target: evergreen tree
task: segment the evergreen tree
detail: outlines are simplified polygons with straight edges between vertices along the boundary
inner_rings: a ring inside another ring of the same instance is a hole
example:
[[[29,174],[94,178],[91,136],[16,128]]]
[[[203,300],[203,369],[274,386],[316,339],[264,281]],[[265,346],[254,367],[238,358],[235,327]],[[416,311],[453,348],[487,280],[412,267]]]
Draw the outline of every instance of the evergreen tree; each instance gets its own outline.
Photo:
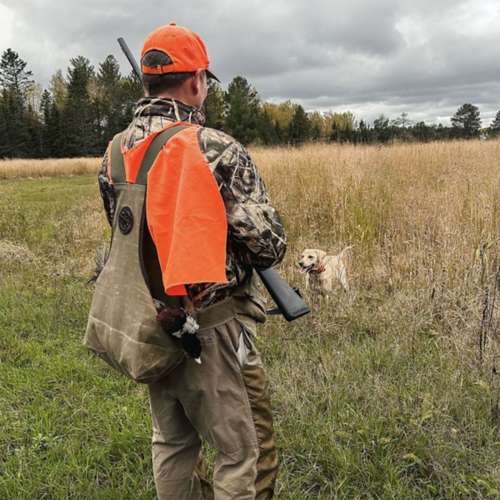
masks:
[[[422,121],[415,124],[412,129],[412,134],[415,139],[420,142],[427,142],[432,139],[434,135],[434,131],[432,127],[428,126],[424,121]]]
[[[208,93],[204,105],[204,110],[206,118],[205,126],[220,130],[224,129],[224,92],[218,82],[210,79],[208,85]]]
[[[225,120],[224,129],[235,138],[243,144],[246,145],[256,140],[258,136],[259,106],[259,99],[256,91],[245,78],[238,76],[231,81],[225,94]]]
[[[357,142],[366,143],[367,143],[371,142],[370,133],[370,129],[368,125],[366,124],[364,120],[360,120],[358,129],[357,134]]]
[[[97,86],[94,102],[94,106],[97,122],[97,128],[96,132],[99,137],[99,148],[104,151],[109,141],[116,134],[124,128],[124,118],[125,110],[124,99],[125,97],[122,84],[122,79],[118,62],[113,55],[108,55],[104,61],[99,66],[96,82]]]
[[[276,127],[271,117],[265,109],[260,111],[259,118],[259,123],[258,127],[259,133],[259,137],[264,145],[275,145],[279,143],[280,139],[277,133]]]
[[[374,126],[373,128],[376,140],[380,142],[385,143],[392,139],[392,132],[391,128],[389,124],[389,119],[382,114],[374,120]]]
[[[498,111],[495,118],[491,124],[489,128],[489,136],[492,137],[499,137],[500,135],[500,111]]]
[[[19,57],[18,53],[9,48],[3,52],[0,62],[0,86],[4,89],[8,89],[13,91],[21,96],[25,95],[28,88],[33,82],[32,78],[32,72],[26,69],[27,63]]]
[[[320,124],[316,122],[315,121],[312,125],[311,130],[311,134],[310,139],[315,142],[321,140],[321,136],[322,132]]]
[[[9,48],[3,52],[0,61],[0,87],[1,91],[0,122],[0,127],[2,134],[0,141],[0,155],[8,157],[21,157],[36,156],[32,149],[38,149],[38,145],[33,142],[34,123],[33,119],[33,110],[28,109],[26,98],[27,91],[33,83],[31,71],[26,69],[27,63],[21,59],[17,53]]]
[[[8,129],[6,106],[5,100],[4,91],[0,95],[0,158],[8,157],[10,152],[11,148],[9,140]]]
[[[279,144],[286,144],[288,140],[287,134],[287,130],[283,130],[279,122],[275,122],[275,131],[278,143]]]
[[[12,89],[2,89],[0,112],[1,116],[0,120],[2,124],[3,131],[0,144],[0,155],[7,157],[26,157],[30,156],[31,145],[31,138],[26,117],[23,100],[19,94]]]
[[[98,141],[95,128],[95,117],[92,103],[90,98],[89,89],[91,81],[94,77],[94,70],[87,58],[79,56],[70,60],[71,65],[68,69],[68,82],[66,103],[62,115],[62,120],[64,124],[64,130],[65,138],[63,150],[64,155],[69,157],[95,155],[99,154],[97,145]]]
[[[43,156],[43,126],[38,112],[33,108],[31,104],[28,104],[28,107],[24,114],[24,119],[27,130],[27,135],[29,138],[29,146],[28,150],[25,154],[26,157],[35,158],[39,158]]]
[[[301,105],[297,105],[296,109],[289,127],[288,138],[289,136],[289,142],[294,145],[298,145],[310,139],[311,130],[311,126],[307,115],[305,111]]]
[[[479,108],[469,103],[467,103],[462,105],[451,119],[455,137],[468,138],[479,137],[481,124]]]
[[[43,124],[42,141],[42,157],[59,157],[64,156],[64,140],[65,142],[64,130],[61,119],[61,112],[58,107],[55,100],[49,91],[45,90],[42,95],[41,104],[41,111]]]

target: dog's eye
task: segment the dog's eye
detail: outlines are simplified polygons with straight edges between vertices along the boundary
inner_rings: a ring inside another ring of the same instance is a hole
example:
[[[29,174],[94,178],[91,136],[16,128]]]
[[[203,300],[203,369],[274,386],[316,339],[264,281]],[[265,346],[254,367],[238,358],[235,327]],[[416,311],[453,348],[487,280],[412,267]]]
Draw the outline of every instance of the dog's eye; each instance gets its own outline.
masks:
[[[312,259],[314,257],[312,256],[308,256],[308,259]]]

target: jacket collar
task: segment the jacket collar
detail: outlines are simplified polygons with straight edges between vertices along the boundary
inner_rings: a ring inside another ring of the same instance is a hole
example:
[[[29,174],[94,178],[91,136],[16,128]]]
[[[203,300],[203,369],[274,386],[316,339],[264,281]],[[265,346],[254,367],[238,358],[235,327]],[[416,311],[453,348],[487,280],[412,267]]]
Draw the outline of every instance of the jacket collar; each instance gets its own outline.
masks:
[[[181,102],[175,99],[155,97],[145,97],[140,99],[137,103],[134,115],[135,119],[145,116],[160,116],[175,121],[180,121],[202,125],[205,123],[205,114],[199,109]]]

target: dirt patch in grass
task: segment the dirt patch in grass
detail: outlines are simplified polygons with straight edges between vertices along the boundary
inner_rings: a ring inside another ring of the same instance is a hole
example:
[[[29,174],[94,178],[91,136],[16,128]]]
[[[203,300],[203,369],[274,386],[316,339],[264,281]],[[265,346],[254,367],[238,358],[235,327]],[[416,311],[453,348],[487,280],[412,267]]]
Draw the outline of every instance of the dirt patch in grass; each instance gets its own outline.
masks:
[[[0,240],[0,261],[10,263],[21,263],[32,262],[36,260],[36,255],[26,247],[22,245],[12,242],[8,240]]]

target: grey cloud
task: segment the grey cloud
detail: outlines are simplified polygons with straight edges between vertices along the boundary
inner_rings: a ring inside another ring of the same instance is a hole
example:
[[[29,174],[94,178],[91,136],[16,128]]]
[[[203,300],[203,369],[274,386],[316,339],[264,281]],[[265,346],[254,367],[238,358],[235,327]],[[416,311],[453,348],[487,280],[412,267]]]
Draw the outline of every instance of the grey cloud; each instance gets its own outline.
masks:
[[[359,116],[373,117],[381,111],[389,115],[403,111],[412,112],[421,119],[433,120],[449,117],[463,101],[479,104],[484,117],[490,117],[500,106],[499,98],[500,82],[497,66],[500,55],[500,6],[496,0],[377,0],[356,0],[276,1],[252,0],[237,3],[231,0],[178,2],[171,5],[163,0],[151,0],[146,4],[130,0],[109,3],[93,0],[85,2],[54,0],[0,0],[1,4],[15,12],[14,37],[11,44],[28,62],[39,81],[46,85],[51,74],[58,68],[66,69],[71,56],[84,55],[96,65],[109,53],[117,55],[126,73],[129,69],[116,44],[116,37],[125,35],[133,51],[138,54],[145,35],[159,25],[174,20],[195,30],[204,38],[208,46],[213,69],[226,83],[237,74],[245,75],[256,87],[262,97],[269,100],[290,99],[303,103],[308,109],[354,110]]]

